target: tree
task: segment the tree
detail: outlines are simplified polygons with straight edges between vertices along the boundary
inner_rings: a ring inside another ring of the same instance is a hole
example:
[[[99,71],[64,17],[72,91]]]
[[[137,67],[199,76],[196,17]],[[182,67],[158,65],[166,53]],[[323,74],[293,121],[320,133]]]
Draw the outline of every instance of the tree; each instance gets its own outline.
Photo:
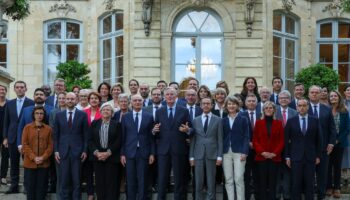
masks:
[[[321,64],[314,64],[316,65],[311,65],[301,70],[296,76],[295,82],[304,84],[305,88],[306,94],[308,93],[308,88],[313,85],[317,85],[321,87],[326,87],[329,89],[327,90],[332,90],[337,89],[339,82],[339,77],[337,73],[337,72],[326,66]]]
[[[341,3],[343,7],[344,11],[349,12],[350,12],[350,0],[342,0]]]
[[[72,87],[75,85],[79,85],[82,88],[91,88],[92,81],[88,75],[90,72],[90,70],[86,64],[77,62],[78,61],[68,61],[65,63],[60,63],[57,67],[58,72],[57,74],[57,78],[63,78],[65,81],[67,89],[67,91],[72,91]]]

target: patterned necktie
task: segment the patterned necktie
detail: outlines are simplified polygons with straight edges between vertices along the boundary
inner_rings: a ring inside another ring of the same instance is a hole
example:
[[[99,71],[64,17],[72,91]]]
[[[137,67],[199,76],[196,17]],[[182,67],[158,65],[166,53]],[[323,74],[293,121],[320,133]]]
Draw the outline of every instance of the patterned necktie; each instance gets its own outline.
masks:
[[[304,136],[306,133],[306,118],[304,117],[302,117],[302,132]]]
[[[72,126],[72,112],[69,112],[69,116],[68,123],[69,128],[73,127]]]
[[[283,126],[287,125],[286,124],[287,119],[286,115],[286,111],[287,110],[283,109]]]
[[[208,115],[205,115],[206,120],[205,118],[204,128],[204,132],[207,133],[208,125],[208,117],[209,119]]]

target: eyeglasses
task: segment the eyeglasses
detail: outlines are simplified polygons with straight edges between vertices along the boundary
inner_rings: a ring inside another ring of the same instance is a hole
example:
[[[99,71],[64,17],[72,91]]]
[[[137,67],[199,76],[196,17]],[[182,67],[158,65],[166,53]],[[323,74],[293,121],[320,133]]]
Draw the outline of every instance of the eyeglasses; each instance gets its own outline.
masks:
[[[35,115],[44,115],[44,112],[34,112]]]

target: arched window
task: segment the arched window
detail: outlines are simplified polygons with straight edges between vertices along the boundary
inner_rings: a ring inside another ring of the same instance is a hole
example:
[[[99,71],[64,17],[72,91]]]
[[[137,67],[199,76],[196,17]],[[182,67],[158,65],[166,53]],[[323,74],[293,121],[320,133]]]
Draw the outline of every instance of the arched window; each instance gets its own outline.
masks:
[[[8,64],[8,39],[6,33],[0,41],[0,66],[4,68],[7,68]]]
[[[52,84],[56,77],[57,71],[56,66],[61,63],[71,60],[82,62],[82,48],[83,40],[82,25],[79,21],[67,19],[56,19],[45,22],[44,27],[44,82],[48,84]]]
[[[220,19],[214,12],[207,10],[200,11],[190,10],[189,11],[182,13],[175,21],[173,29],[174,36],[173,43],[173,56],[172,79],[180,83],[183,78],[191,76],[197,78],[202,84],[206,84],[212,89],[214,89],[217,82],[222,79],[222,67],[223,44],[222,46],[223,36],[222,27]]]
[[[345,85],[350,83],[350,20],[340,19],[328,20],[322,21],[317,24],[317,58],[319,63],[324,64],[329,67],[337,71],[339,75],[340,80],[339,91],[343,91]]]
[[[123,83],[123,54],[124,56],[123,49],[123,14],[120,10],[118,12],[105,16],[100,19],[99,29],[100,29],[99,33],[100,51],[100,57],[101,75],[100,77],[101,81],[105,81],[113,84],[117,82]]]
[[[294,17],[281,12],[274,12],[273,21],[273,76],[277,76],[281,77],[284,81],[284,87],[290,91],[293,91],[294,84],[295,74],[298,68],[298,59],[299,43],[298,20]]]

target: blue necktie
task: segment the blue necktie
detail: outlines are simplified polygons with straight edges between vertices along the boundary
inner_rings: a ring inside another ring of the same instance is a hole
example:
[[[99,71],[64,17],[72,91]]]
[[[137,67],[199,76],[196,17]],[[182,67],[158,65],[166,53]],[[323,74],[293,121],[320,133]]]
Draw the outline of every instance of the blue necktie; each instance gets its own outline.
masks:
[[[318,118],[318,115],[317,106],[313,106],[314,108],[314,113],[313,111],[314,116]]]
[[[138,126],[139,122],[138,113],[136,113],[135,120],[134,119],[136,126],[137,132],[139,132],[139,130]]]
[[[193,106],[191,106],[190,109],[190,120],[193,121]]]
[[[306,133],[306,119],[304,116],[302,119],[302,132],[304,136]]]
[[[204,128],[204,132],[207,133],[208,125],[208,115],[205,115],[206,120],[205,118]]]
[[[170,119],[168,120],[172,122],[173,120],[173,111],[172,113],[173,108],[169,108],[170,112],[168,118]]]
[[[18,99],[17,102],[17,112],[18,118],[20,115],[20,114],[22,106],[22,99]]]

